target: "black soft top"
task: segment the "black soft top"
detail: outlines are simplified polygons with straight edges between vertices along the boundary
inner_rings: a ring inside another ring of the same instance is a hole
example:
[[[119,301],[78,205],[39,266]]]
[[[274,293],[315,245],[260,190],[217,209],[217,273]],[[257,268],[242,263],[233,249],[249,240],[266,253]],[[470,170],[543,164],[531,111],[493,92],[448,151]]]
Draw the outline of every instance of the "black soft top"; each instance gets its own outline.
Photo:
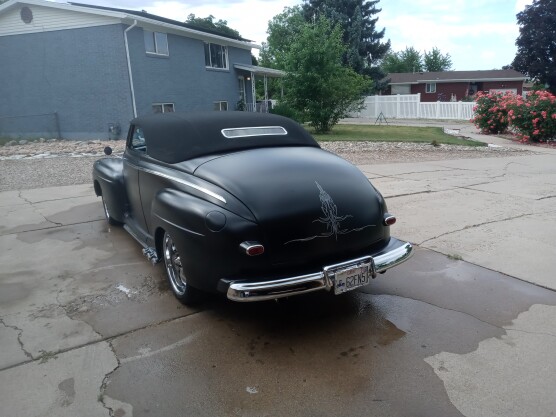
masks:
[[[246,112],[205,112],[171,113],[155,114],[139,117],[132,120],[131,124],[142,129],[145,138],[148,155],[153,158],[171,164],[206,155],[225,153],[247,149],[280,146],[299,146],[320,147],[308,132],[293,120],[278,115]]]

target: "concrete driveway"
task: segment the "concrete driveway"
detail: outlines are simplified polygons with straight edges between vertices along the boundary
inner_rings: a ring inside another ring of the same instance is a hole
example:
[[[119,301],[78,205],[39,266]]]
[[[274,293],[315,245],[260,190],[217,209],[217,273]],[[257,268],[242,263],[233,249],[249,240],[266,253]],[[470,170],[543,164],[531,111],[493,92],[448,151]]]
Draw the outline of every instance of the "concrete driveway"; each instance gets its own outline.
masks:
[[[100,202],[89,185],[0,193],[0,416],[181,416],[185,415],[298,416],[553,416],[556,412],[556,357],[556,261],[556,153],[542,149],[537,156],[365,166],[360,167],[386,196],[390,211],[399,217],[392,234],[418,244],[414,259],[378,278],[371,287],[340,297],[323,294],[244,306],[213,297],[196,309],[183,307],[170,295],[161,266],[152,267],[140,254],[139,246],[121,229],[106,226]]]

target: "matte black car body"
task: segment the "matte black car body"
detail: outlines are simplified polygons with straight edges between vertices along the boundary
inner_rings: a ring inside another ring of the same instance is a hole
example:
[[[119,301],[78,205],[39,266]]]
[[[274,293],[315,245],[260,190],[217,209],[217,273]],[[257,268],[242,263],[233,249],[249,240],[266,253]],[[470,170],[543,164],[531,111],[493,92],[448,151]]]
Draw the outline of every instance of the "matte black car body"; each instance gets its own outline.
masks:
[[[316,141],[298,124],[281,116],[236,112],[170,113],[135,118],[131,123],[123,158],[104,158],[95,162],[93,173],[95,193],[102,197],[107,218],[112,223],[123,223],[127,231],[143,245],[145,254],[154,262],[165,259],[168,273],[176,272],[187,289],[227,293],[229,299],[239,301],[270,299],[334,287],[334,273],[329,266],[355,265],[363,259],[374,264],[373,275],[405,261],[412,253],[411,244],[390,237],[390,229],[385,220],[389,216],[382,196],[356,167],[335,155],[321,149]],[[180,291],[173,291],[183,301]]]

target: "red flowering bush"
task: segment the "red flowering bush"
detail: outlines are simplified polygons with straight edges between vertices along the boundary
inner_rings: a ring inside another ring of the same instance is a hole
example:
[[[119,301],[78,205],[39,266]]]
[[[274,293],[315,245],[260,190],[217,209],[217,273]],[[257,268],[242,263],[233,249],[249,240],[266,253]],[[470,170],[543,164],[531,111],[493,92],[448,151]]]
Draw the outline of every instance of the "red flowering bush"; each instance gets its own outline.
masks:
[[[507,130],[509,125],[508,112],[505,106],[505,100],[507,96],[501,93],[488,93],[478,92],[475,99],[476,104],[473,109],[474,111],[474,118],[470,120],[484,133],[491,134],[503,133]]]
[[[517,95],[507,103],[508,113],[512,130],[519,136],[522,141],[526,141],[531,140],[537,142],[541,142],[556,139],[556,97],[547,91],[531,91],[525,99]]]
[[[556,97],[547,91],[531,91],[526,98],[509,93],[504,94],[498,93],[478,93],[476,97],[477,104],[474,108],[475,116],[471,121],[485,133],[502,133],[509,128],[524,142],[530,140],[538,142],[550,140],[556,140]]]

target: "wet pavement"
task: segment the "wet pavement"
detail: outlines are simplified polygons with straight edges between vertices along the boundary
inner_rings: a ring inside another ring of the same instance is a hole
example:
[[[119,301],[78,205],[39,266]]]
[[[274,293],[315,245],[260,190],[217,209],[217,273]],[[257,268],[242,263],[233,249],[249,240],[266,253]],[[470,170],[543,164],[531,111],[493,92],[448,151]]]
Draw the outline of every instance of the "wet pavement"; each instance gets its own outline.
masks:
[[[553,172],[546,173],[542,188],[518,192],[502,182],[494,194],[478,177],[508,180],[508,173],[527,183],[527,173],[549,162],[551,155],[505,163],[444,162],[441,167],[407,166],[404,164],[361,168],[374,178],[401,220],[393,227],[393,234],[420,244],[412,260],[380,276],[369,287],[337,297],[325,293],[263,303],[239,304],[211,296],[195,309],[182,306],[171,296],[162,266],[152,267],[141,254],[139,246],[123,229],[107,225],[91,185],[0,193],[0,416],[552,416],[556,414],[556,292],[546,288],[554,284],[556,265],[547,252],[556,236],[549,198],[556,188],[552,184]],[[511,229],[491,229],[544,209],[544,226],[533,229],[541,231],[536,248],[527,253],[497,251],[497,232],[512,235]],[[526,263],[531,256],[539,266],[532,265],[528,276],[524,267],[515,273],[500,273],[508,265]],[[489,265],[481,265],[481,252],[494,251]],[[513,165],[525,167],[517,173],[506,169],[506,178],[495,173]],[[488,216],[484,221],[476,220],[481,206]],[[428,209],[439,220],[426,222]],[[436,205],[422,197],[438,198]],[[438,170],[449,173],[438,179]]]

